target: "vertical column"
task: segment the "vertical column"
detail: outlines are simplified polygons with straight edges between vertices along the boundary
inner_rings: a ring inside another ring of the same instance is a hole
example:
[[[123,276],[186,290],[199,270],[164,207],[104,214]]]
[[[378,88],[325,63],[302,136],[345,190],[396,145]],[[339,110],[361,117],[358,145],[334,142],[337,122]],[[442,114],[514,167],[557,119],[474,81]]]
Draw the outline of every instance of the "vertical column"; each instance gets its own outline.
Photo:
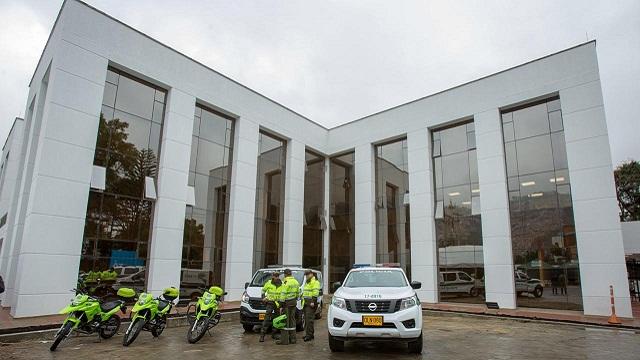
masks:
[[[407,133],[410,209],[411,255],[411,266],[412,280],[422,282],[422,287],[418,292],[420,299],[425,302],[432,303],[438,303],[438,258],[434,216],[435,201],[431,155],[430,135],[428,129],[421,129]]]
[[[324,179],[323,194],[324,198],[323,205],[324,206],[323,213],[325,221],[325,226],[323,229],[323,256],[322,260],[323,270],[324,292],[326,295],[331,291],[329,281],[329,261],[331,232],[330,225],[330,186],[331,182],[330,165],[330,159],[325,157],[324,164]]]
[[[259,126],[248,118],[236,119],[235,127],[230,198],[228,226],[229,230],[227,244],[225,279],[225,289],[228,293],[227,300],[239,300],[244,290],[244,283],[250,280],[252,275],[254,238],[256,182],[259,133]]]
[[[516,299],[514,277],[514,268],[512,251],[508,195],[500,114],[498,108],[474,115],[476,135],[478,170],[480,192],[484,266],[485,272],[485,289],[487,302],[497,302],[501,308],[516,309]]]
[[[55,313],[68,303],[71,294],[69,290],[76,287],[92,168],[98,124],[107,66],[107,60],[69,43],[61,42],[60,47],[49,68],[48,83],[37,80],[33,86],[40,86],[33,123],[21,189],[21,195],[15,237],[17,241],[17,264],[11,264],[16,267],[11,315],[15,317],[43,315]]]
[[[610,315],[609,285],[614,286],[617,315],[632,318],[624,250],[617,203],[608,135],[601,91],[600,80],[560,91],[560,96],[563,118],[575,224],[584,311],[586,315]]]
[[[356,147],[355,152],[355,255],[355,263],[375,263],[376,244],[375,225],[376,227],[374,210],[375,202],[375,188],[374,165],[373,149],[372,145],[367,143]]]
[[[283,264],[291,264],[302,265],[303,237],[304,193],[305,159],[305,145],[297,140],[289,140],[286,155],[285,187],[284,204],[284,228],[283,239],[282,260]]]
[[[155,205],[148,263],[147,290],[157,295],[161,293],[164,288],[172,286],[180,287],[182,245],[184,230],[184,219],[190,158],[195,105],[196,100],[194,96],[177,89],[170,89],[165,112],[161,142],[160,160],[158,172],[157,197]]]

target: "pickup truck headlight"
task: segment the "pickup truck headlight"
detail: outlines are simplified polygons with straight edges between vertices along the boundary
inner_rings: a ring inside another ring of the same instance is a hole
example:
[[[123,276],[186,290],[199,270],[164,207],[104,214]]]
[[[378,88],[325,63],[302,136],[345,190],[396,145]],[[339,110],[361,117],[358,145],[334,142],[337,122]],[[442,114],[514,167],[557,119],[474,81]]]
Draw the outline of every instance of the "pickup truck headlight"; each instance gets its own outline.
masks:
[[[416,296],[411,296],[413,297],[406,298],[401,300],[400,310],[403,310],[408,309],[414,306],[418,305],[418,301]]]
[[[241,302],[246,303],[250,302],[249,301],[249,297],[250,298],[246,291],[245,291],[242,296],[241,298]]]
[[[332,305],[337,307],[341,309],[346,309],[346,303],[344,299],[343,298],[335,297],[335,295],[332,299]]]

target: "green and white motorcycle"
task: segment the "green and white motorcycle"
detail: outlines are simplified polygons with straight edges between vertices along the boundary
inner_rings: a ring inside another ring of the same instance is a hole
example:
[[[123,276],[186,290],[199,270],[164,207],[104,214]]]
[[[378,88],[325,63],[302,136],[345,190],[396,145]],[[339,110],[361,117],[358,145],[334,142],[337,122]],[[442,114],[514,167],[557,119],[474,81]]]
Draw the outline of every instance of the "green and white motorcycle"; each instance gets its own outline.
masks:
[[[198,298],[195,305],[190,305],[187,314],[187,318],[189,325],[187,336],[188,342],[192,344],[198,342],[204,335],[207,332],[218,324],[221,318],[221,314],[218,310],[220,302],[223,296],[227,294],[221,287],[213,286],[208,289],[203,289],[203,295]]]
[[[97,332],[102,339],[108,339],[114,336],[118,331],[121,323],[121,319],[116,313],[120,311],[125,312],[126,310],[125,303],[126,299],[132,299],[135,295],[134,290],[127,288],[120,288],[116,294],[121,298],[117,300],[105,302],[98,298],[86,294],[74,289],[77,294],[69,305],[62,309],[59,314],[69,314],[56,334],[53,343],[50,347],[50,351],[55,351],[61,342],[68,337],[74,331],[86,334],[91,334]]]
[[[173,301],[179,297],[179,290],[173,286],[164,290],[163,294],[155,299],[151,293],[141,293],[132,310],[132,318],[129,326],[125,333],[123,340],[123,346],[129,346],[136,339],[142,330],[150,331],[154,337],[158,338],[165,328],[167,321],[167,316],[174,305]]]

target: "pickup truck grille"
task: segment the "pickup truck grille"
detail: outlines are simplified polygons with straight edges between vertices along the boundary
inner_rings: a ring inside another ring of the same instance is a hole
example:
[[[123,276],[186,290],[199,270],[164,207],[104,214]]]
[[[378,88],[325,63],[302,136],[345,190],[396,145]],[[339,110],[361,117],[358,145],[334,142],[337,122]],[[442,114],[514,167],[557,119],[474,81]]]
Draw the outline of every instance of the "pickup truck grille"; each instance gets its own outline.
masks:
[[[400,306],[400,300],[371,300],[373,301],[365,300],[346,300],[347,306],[347,310],[356,313],[394,313],[398,311]]]

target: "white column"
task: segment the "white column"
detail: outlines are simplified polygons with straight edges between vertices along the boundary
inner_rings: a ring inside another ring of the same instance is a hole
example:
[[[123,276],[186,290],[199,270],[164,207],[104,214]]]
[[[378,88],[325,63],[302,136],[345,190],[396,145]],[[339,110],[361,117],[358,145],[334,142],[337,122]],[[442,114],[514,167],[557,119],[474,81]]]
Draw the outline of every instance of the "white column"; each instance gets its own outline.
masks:
[[[370,144],[364,144],[356,147],[355,152],[355,256],[355,263],[374,264],[376,259],[376,227],[374,207],[375,205],[375,186],[374,167],[373,146]]]
[[[481,216],[482,228],[486,302],[497,302],[500,308],[515,309],[516,303],[510,222],[508,195],[500,114],[497,108],[474,115],[476,134],[477,156],[481,206]]]
[[[69,43],[61,42],[59,51],[54,58],[50,68],[48,83],[40,85],[40,79],[35,79],[33,86],[40,86],[29,142],[25,168],[21,185],[21,194],[15,238],[16,242],[17,263],[13,264],[15,276],[11,316],[18,317],[53,314],[66,305],[72,295],[69,290],[76,287],[96,138],[108,60]]]
[[[297,140],[289,140],[286,155],[285,186],[284,203],[284,226],[282,256],[282,263],[289,265],[302,265],[303,239],[304,191],[305,161],[305,145]]]
[[[422,282],[422,287],[418,292],[421,301],[429,303],[438,303],[438,251],[436,237],[434,216],[435,202],[435,194],[433,182],[434,177],[432,168],[430,135],[428,129],[420,129],[407,134],[408,156],[410,215],[411,249],[411,268],[412,280]]]
[[[163,126],[158,174],[157,195],[154,212],[148,264],[147,290],[157,295],[161,294],[163,289],[172,286],[178,288],[180,284],[183,236],[189,166],[190,162],[193,125],[196,98],[178,89],[171,89],[168,95]]]
[[[585,315],[610,315],[610,304],[609,285],[614,287],[617,316],[632,317],[624,250],[616,197],[612,163],[601,89],[600,80],[560,91],[560,98],[564,124],[567,156],[571,187],[584,310]]]
[[[244,283],[251,280],[253,263],[255,201],[256,191],[257,162],[259,137],[259,128],[257,124],[246,118],[242,118],[235,121],[234,150],[233,155],[229,211],[225,279],[225,289],[228,293],[227,300],[239,300],[244,290]]]
[[[323,230],[323,256],[322,261],[323,269],[324,293],[327,294],[331,291],[329,281],[329,261],[331,232],[330,225],[330,186],[331,182],[330,173],[330,159],[326,158],[324,161],[324,167],[323,171],[324,175],[324,187],[323,185],[324,193],[323,192],[324,199],[323,204],[324,208],[323,213],[326,224],[326,226]]]

